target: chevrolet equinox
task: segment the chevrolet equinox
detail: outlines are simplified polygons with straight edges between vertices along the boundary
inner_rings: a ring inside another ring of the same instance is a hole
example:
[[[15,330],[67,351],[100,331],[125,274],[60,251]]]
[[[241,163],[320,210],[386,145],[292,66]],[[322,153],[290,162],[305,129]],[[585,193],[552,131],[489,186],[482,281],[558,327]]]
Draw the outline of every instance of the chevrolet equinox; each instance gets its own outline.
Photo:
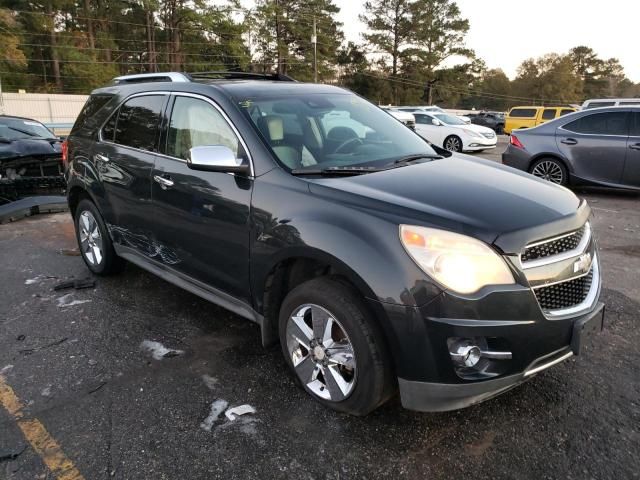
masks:
[[[583,350],[585,342],[603,327],[604,306],[599,302],[601,277],[589,206],[566,189],[497,163],[458,154],[441,157],[421,137],[376,106],[349,91],[333,86],[299,83],[285,76],[211,72],[201,74],[165,73],[118,77],[110,86],[94,90],[79,116],[64,148],[69,203],[83,260],[95,275],[119,272],[127,261],[258,324],[264,346],[279,343],[296,382],[316,400],[333,409],[363,416],[399,392],[404,408],[422,411],[442,411],[466,407],[497,395]]]

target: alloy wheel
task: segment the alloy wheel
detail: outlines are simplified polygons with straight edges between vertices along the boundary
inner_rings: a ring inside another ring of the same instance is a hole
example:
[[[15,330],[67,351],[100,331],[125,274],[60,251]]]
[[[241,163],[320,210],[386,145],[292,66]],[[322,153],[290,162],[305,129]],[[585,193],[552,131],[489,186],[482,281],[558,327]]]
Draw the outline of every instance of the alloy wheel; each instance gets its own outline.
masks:
[[[104,256],[103,247],[103,241],[97,221],[90,211],[85,210],[79,215],[78,226],[80,233],[80,237],[81,251],[84,257],[90,265],[95,266],[99,265],[103,260]]]
[[[556,184],[562,184],[564,179],[564,175],[562,169],[556,162],[549,160],[545,160],[538,163],[533,169],[531,173],[535,176],[546,180]]]
[[[346,332],[338,320],[328,311],[319,305],[311,304],[306,304],[297,308],[289,318],[286,327],[287,350],[297,376],[307,389],[322,399],[334,402],[339,402],[347,398],[353,391],[356,380],[356,360],[353,346]]]
[[[445,149],[450,151],[457,152],[461,151],[461,144],[460,140],[456,137],[448,137],[446,141],[444,147]]]

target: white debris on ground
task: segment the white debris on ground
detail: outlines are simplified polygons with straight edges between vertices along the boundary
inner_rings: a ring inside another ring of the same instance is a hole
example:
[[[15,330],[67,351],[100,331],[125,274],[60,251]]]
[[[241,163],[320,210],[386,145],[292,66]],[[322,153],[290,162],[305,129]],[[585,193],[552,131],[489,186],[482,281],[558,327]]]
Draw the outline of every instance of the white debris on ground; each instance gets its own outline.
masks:
[[[85,300],[73,300],[74,293],[70,293],[57,298],[57,306],[61,308],[69,307],[86,303],[90,302],[92,301],[87,299]]]
[[[218,383],[218,381],[216,378],[206,374],[205,374],[201,377],[207,388],[214,391]]]
[[[155,360],[161,360],[165,358],[182,355],[185,354],[183,350],[170,349],[166,347],[160,343],[155,341],[145,340],[141,343],[140,348],[144,351],[149,352]]]
[[[10,364],[5,366],[1,369],[0,370],[0,375],[3,375],[7,373],[12,369],[14,368],[14,366]]]
[[[250,405],[246,404],[235,407],[226,410],[225,415],[230,421],[234,421],[239,416],[251,413],[252,414],[256,412],[255,408]]]
[[[51,386],[48,386],[42,390],[41,393],[42,396],[47,397],[51,396]]]
[[[213,402],[212,401],[210,412],[209,414],[201,424],[201,428],[209,432],[212,430],[213,425],[219,418],[222,413],[228,406],[228,402],[222,399],[219,399]]]
[[[44,275],[40,274],[35,277],[25,280],[24,284],[26,285],[30,285],[41,282],[42,281],[48,279],[54,279],[58,277],[56,277],[48,275]]]

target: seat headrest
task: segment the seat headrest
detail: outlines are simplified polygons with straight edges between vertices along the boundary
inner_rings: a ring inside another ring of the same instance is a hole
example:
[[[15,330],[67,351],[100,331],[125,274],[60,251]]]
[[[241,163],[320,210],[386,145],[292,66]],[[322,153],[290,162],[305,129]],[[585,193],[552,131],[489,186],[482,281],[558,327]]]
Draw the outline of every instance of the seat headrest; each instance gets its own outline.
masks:
[[[273,142],[280,141],[284,140],[284,126],[282,117],[274,115],[266,115],[258,118],[258,127],[263,135]]]

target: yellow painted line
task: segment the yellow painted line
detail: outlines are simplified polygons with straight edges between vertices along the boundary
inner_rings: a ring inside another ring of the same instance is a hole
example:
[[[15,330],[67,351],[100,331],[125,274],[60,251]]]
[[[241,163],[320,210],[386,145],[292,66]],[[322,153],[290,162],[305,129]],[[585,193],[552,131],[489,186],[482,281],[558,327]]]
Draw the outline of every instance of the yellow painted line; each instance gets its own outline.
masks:
[[[28,419],[24,418],[23,411],[24,405],[16,395],[11,387],[7,384],[4,376],[0,375],[0,403],[6,410],[16,421],[24,436],[31,445],[33,449],[37,452],[56,479],[61,480],[84,480],[83,476],[77,469],[71,460],[65,455],[60,446],[55,440],[47,431],[42,423],[37,419]]]

